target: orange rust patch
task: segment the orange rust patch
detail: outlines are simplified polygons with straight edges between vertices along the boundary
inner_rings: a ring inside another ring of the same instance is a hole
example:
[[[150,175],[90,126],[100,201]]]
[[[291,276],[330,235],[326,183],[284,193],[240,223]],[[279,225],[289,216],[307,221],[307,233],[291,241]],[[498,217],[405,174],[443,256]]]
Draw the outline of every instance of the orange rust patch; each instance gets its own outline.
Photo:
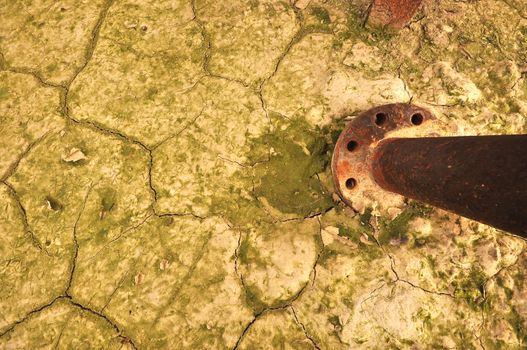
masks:
[[[410,21],[421,4],[422,0],[374,0],[368,20],[370,24],[375,25],[389,26],[396,29],[400,29]]]

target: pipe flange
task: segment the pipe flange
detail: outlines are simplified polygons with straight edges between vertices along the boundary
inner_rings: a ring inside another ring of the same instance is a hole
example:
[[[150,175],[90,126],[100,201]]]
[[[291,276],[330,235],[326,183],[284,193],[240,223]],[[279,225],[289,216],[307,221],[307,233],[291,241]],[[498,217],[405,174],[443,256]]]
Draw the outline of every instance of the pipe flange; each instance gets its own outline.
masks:
[[[368,207],[382,207],[386,208],[399,206],[403,204],[405,198],[400,195],[383,190],[374,180],[372,174],[372,157],[373,151],[379,142],[388,137],[413,137],[438,136],[431,128],[432,121],[438,121],[431,112],[419,106],[399,103],[383,105],[367,110],[349,122],[341,133],[336,144],[332,159],[332,174],[336,191],[342,200],[357,211],[362,212]]]

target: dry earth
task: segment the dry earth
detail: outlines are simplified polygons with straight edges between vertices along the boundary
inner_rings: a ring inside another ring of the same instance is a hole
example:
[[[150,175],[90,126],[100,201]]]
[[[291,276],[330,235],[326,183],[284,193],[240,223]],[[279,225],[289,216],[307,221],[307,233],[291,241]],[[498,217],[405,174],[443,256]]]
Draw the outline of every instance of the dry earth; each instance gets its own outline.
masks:
[[[527,254],[525,241],[479,224],[410,201],[382,212],[376,204],[356,210],[346,207],[335,197],[328,166],[333,145],[346,119],[377,104],[409,101],[432,110],[448,127],[438,132],[460,134],[527,133],[527,6],[523,0],[430,0],[401,32],[365,26],[367,0],[229,1],[49,0],[1,0],[0,11],[0,349],[109,349],[527,349]]]

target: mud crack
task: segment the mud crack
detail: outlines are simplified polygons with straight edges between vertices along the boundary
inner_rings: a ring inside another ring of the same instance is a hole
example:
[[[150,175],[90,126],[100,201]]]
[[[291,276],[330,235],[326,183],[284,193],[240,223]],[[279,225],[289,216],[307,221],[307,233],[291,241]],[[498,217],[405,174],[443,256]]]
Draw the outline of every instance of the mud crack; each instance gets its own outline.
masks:
[[[79,248],[79,244],[77,238],[77,230],[78,224],[83,213],[90,193],[94,186],[93,184],[90,184],[85,196],[78,215],[74,224],[73,231],[73,253],[71,263],[71,267],[68,280],[66,287],[64,291],[64,295],[70,297],[70,291],[75,272],[78,254]]]
[[[237,350],[241,343],[252,326],[258,319],[267,313],[284,310],[291,308],[294,314],[293,303],[295,302],[303,295],[309,285],[313,286],[316,279],[316,269],[324,248],[320,248],[314,263],[311,269],[310,277],[306,282],[292,297],[287,300],[281,301],[275,306],[268,306],[254,313],[254,317],[246,326],[237,340],[232,350]],[[238,244],[235,250],[235,274],[239,277],[243,290],[247,295],[248,291],[243,278],[243,274],[239,271],[239,251],[242,240],[242,233],[241,231],[238,240]],[[304,327],[303,328],[307,338],[312,342],[316,349],[320,349],[313,339],[310,339]],[[320,229],[320,235],[321,233],[321,227]],[[295,318],[296,320],[296,313]]]
[[[30,235],[33,246],[40,251],[45,253],[50,256],[49,252],[45,248],[40,241],[35,235],[31,229],[29,223],[26,210],[22,203],[22,202],[15,189],[11,184],[4,180],[2,183],[8,188],[8,192],[11,197],[15,202],[21,218],[23,224],[24,232]]]
[[[305,336],[311,343],[315,349],[320,350],[322,349],[320,347],[315,340],[307,331],[305,326],[299,319],[295,310],[293,306],[289,306],[292,311],[295,321],[301,328],[302,329]]]

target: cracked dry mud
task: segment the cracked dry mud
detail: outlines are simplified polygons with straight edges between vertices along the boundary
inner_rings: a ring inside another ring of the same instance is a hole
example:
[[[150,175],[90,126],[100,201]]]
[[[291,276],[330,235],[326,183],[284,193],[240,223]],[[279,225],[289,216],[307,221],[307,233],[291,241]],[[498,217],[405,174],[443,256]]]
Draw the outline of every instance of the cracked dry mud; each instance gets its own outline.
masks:
[[[335,140],[347,119],[376,104],[411,101],[429,109],[446,125],[438,134],[502,134],[527,132],[527,5],[521,0],[440,1],[427,3],[400,33],[364,26],[368,1],[321,0],[273,1],[154,1],[120,0],[76,1],[4,1],[0,3],[0,272],[0,349],[70,348],[197,349],[432,349],[523,349],[527,347],[527,254],[525,241],[480,224],[409,201],[384,211],[374,202],[356,211],[341,204],[334,193],[328,165]]]

